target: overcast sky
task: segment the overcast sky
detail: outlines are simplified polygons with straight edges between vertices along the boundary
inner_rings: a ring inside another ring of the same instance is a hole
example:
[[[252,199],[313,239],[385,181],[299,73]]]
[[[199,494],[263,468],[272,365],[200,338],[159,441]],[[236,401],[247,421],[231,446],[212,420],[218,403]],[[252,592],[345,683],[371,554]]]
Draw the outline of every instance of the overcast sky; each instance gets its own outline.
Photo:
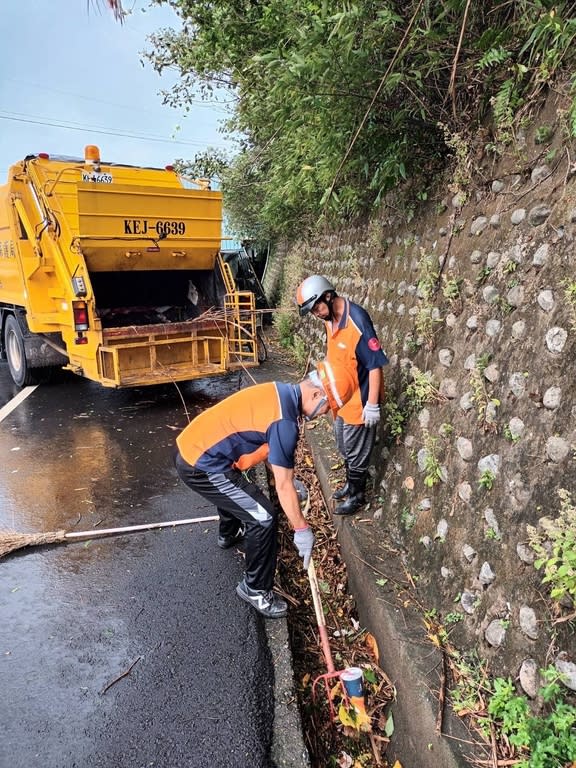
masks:
[[[9,165],[28,155],[41,152],[82,158],[86,143],[100,146],[102,159],[122,163],[163,167],[178,157],[192,158],[196,152],[210,146],[231,147],[217,128],[226,117],[225,105],[194,103],[189,114],[163,105],[159,91],[168,89],[176,76],[159,76],[147,62],[142,66],[140,53],[150,48],[146,36],[162,28],[179,27],[178,18],[167,6],[149,8],[146,0],[124,0],[124,7],[134,9],[123,25],[114,20],[113,14],[95,0],[3,0],[0,23],[2,45],[0,71],[0,183],[4,183]]]

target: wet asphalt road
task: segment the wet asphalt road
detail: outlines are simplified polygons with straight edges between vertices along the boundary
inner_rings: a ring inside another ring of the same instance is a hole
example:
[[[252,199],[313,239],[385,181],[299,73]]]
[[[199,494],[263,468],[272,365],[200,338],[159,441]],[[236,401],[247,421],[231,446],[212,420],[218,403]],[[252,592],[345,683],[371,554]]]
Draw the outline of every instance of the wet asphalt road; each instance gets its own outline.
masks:
[[[236,551],[221,551],[216,545],[216,522],[26,549],[0,559],[0,768],[268,768],[273,708],[273,670],[262,618],[236,597],[235,587],[242,574],[242,558]],[[40,386],[0,423],[0,527],[25,532],[105,528],[215,514],[214,508],[179,483],[171,459],[175,437],[187,422],[184,404],[175,387],[112,391],[76,377],[63,377],[54,384]],[[239,387],[238,373],[225,378],[180,387],[190,415]],[[6,364],[0,362],[0,408],[17,392],[9,377]]]

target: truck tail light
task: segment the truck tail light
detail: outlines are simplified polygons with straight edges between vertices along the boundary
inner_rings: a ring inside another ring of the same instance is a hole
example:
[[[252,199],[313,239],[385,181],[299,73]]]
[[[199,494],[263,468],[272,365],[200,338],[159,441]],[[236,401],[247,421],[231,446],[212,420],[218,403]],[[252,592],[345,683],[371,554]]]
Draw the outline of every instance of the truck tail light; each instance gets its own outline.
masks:
[[[76,331],[84,331],[89,328],[88,319],[88,311],[86,302],[73,302],[73,307],[74,327]]]

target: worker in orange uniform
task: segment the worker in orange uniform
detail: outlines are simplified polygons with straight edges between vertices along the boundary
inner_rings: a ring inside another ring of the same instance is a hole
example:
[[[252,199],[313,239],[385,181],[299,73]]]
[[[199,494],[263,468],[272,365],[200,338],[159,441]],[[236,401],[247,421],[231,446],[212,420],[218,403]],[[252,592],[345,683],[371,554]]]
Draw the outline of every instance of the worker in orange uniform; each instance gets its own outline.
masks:
[[[334,515],[352,515],[366,504],[365,493],[370,456],[375,443],[377,427],[380,420],[380,400],[384,385],[382,367],[389,362],[382,349],[369,314],[360,306],[338,295],[332,283],[325,276],[313,275],[306,278],[297,288],[297,302],[301,317],[309,313],[325,322],[327,345],[326,359],[334,365],[345,367],[352,372],[356,385],[354,396],[339,410],[334,422],[334,433],[337,447],[345,462],[346,478],[345,485],[334,492],[333,498],[342,502],[336,507]]]
[[[227,549],[244,536],[245,573],[236,590],[238,595],[267,618],[280,618],[287,614],[287,603],[273,592],[277,555],[277,509],[261,489],[243,473],[265,459],[269,464],[273,473],[278,500],[294,532],[293,540],[307,570],[315,540],[314,535],[302,513],[294,476],[294,458],[302,420],[311,420],[330,411],[335,414],[354,394],[354,381],[349,372],[324,361],[305,379],[297,384],[270,382],[252,386],[235,393],[197,416],[178,436],[175,463],[178,475],[186,485],[216,505],[220,520],[218,546]]]

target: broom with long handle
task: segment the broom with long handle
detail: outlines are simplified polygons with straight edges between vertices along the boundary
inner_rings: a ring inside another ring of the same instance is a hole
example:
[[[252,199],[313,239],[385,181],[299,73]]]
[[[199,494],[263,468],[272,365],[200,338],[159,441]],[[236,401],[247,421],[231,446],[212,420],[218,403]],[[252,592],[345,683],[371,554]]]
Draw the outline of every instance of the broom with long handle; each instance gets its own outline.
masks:
[[[67,532],[63,530],[41,533],[22,533],[14,531],[0,531],[0,557],[22,548],[33,546],[56,544],[73,541],[135,532],[182,525],[215,521],[220,518],[216,515],[166,522],[154,523],[107,529],[96,529],[87,531]]]

